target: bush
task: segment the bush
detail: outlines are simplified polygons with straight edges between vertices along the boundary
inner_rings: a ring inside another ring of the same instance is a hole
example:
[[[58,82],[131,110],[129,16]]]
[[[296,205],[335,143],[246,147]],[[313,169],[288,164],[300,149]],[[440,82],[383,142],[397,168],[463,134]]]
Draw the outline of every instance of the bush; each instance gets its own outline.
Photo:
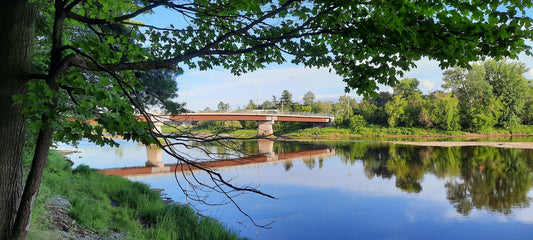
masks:
[[[350,129],[355,132],[357,133],[361,133],[363,129],[367,126],[367,123],[363,116],[359,115],[355,115],[349,118],[350,125]]]

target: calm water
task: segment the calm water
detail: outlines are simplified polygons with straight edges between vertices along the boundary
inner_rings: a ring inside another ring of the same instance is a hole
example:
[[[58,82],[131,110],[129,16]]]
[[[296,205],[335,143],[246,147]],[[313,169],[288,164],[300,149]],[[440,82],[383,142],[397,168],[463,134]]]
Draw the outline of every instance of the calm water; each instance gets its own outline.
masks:
[[[190,202],[201,214],[214,217],[243,236],[255,239],[533,239],[533,208],[530,204],[533,196],[533,151],[527,150],[478,147],[449,148],[404,146],[365,142],[346,141],[333,143],[323,142],[307,143],[277,142],[270,146],[271,154],[281,160],[220,168],[219,172],[237,185],[252,185],[278,199],[272,199],[252,194],[246,194],[235,197],[237,204],[260,225],[270,224],[268,229],[254,226],[249,219],[230,204],[213,207]],[[76,164],[86,164],[94,168],[145,167],[146,149],[134,143],[121,142],[121,149],[95,147],[94,145],[82,142],[79,147],[80,153],[69,155]],[[176,182],[174,173],[160,173],[153,175],[128,176],[129,179],[146,183],[155,188],[165,189],[165,193],[175,201],[183,203],[189,202]],[[212,193],[204,200],[214,203],[225,200],[222,196]],[[183,176],[178,175],[178,179],[185,190],[193,189],[183,181]],[[243,146],[250,149],[257,148],[257,142],[246,142]],[[167,164],[176,163],[170,156],[163,155],[163,162]],[[209,181],[208,177],[200,172],[193,172],[200,180]],[[318,154],[314,150],[323,150]]]

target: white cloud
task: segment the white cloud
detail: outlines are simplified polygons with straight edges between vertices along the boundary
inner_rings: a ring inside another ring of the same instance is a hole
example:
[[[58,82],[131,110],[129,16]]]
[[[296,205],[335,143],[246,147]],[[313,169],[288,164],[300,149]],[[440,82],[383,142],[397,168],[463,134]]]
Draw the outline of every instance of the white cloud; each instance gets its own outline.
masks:
[[[422,83],[422,87],[426,89],[424,90],[428,90],[428,91],[433,89],[435,86],[435,84],[430,80],[423,80]]]
[[[532,67],[529,71],[529,74],[532,79],[533,77],[533,69]]]
[[[340,77],[334,74],[330,73],[328,69],[307,68],[295,66],[259,70],[239,76],[235,76],[228,72],[219,70],[203,71],[195,71],[187,72],[178,78],[178,82],[180,89],[179,101],[188,101],[187,107],[192,110],[201,110],[208,106],[211,108],[216,108],[217,103],[221,101],[229,103],[232,108],[243,107],[247,104],[250,99],[256,102],[262,103],[266,100],[271,100],[273,95],[279,98],[283,90],[287,90],[293,94],[293,101],[299,101],[302,99],[297,96],[302,96],[308,91],[312,91],[316,96],[321,95],[326,95],[339,94],[344,92],[345,84]]]

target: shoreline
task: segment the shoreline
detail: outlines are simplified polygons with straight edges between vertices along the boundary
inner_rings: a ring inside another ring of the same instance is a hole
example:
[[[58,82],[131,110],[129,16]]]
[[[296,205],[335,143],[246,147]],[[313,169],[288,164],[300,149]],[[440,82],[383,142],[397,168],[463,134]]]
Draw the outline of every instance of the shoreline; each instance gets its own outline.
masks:
[[[501,148],[510,148],[529,149],[533,149],[533,142],[482,142],[460,141],[433,141],[425,142],[403,141],[382,141],[380,142],[402,145],[424,146],[443,147],[453,147],[476,146],[485,146]]]

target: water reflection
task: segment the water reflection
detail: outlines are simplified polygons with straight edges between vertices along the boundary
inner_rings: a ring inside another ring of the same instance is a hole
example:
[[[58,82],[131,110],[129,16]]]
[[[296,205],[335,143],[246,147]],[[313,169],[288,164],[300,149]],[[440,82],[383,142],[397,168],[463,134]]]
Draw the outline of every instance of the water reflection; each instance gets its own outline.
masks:
[[[361,142],[349,144],[337,144],[336,152],[346,164],[352,164],[356,161],[363,161],[365,175],[370,179],[377,177],[388,179],[395,178],[397,188],[409,193],[418,193],[423,190],[421,184],[425,174],[433,174],[439,178],[446,179],[445,187],[447,192],[447,198],[458,212],[466,216],[475,208],[488,210],[504,214],[510,214],[512,209],[529,207],[531,198],[527,195],[533,184],[532,172],[533,166],[533,151],[529,150],[482,147],[419,147],[396,145],[372,144]]]
[[[231,206],[219,206],[205,210],[202,214],[213,216],[248,238],[267,239],[448,239],[456,238],[495,239],[511,238],[518,239],[529,239],[533,233],[533,209],[530,205],[532,193],[533,150],[527,150],[484,147],[422,147],[373,142],[273,142],[263,146],[253,141],[232,142],[232,148],[214,144],[205,148],[234,160],[217,161],[228,165],[217,169],[222,175],[235,180],[235,184],[257,183],[261,190],[279,198],[272,200],[251,194],[242,196],[235,200],[261,224],[275,221],[270,230],[258,229]],[[146,183],[155,188],[166,189],[166,193],[177,202],[186,202],[184,195],[177,187],[174,174],[136,175],[128,178]],[[262,154],[260,163],[239,158],[236,149],[252,154]],[[313,151],[329,149],[329,155],[314,155]],[[163,162],[167,166],[173,165],[163,154]],[[135,154],[146,156],[145,148]],[[199,172],[196,177],[208,179]],[[89,157],[84,157],[76,161],[87,161]],[[124,155],[131,154],[130,149],[124,151]],[[145,167],[142,161],[139,167]]]

